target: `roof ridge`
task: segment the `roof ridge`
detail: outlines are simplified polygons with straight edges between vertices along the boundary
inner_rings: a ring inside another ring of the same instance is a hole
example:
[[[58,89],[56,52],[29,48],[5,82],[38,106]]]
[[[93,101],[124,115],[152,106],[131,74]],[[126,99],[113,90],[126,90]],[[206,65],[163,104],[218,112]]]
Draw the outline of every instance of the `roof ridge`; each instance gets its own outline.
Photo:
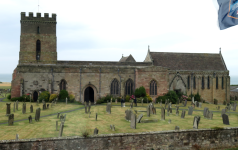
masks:
[[[183,54],[220,54],[218,53],[196,53],[182,52],[160,52],[150,51],[150,53],[170,53]]]

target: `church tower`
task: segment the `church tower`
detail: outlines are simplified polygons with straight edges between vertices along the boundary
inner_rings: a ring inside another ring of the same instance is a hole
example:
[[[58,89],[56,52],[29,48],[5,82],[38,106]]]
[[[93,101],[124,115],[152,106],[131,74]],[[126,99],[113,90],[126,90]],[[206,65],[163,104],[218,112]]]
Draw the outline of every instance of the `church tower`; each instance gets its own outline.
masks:
[[[25,12],[21,12],[21,22],[20,20],[21,26],[20,45],[19,64],[56,64],[57,60],[57,47],[56,26],[56,14],[52,14],[52,17],[50,18],[48,13],[44,13],[44,17],[41,17],[41,13],[37,13],[36,17],[34,17],[32,12],[29,12],[29,16],[26,16]]]

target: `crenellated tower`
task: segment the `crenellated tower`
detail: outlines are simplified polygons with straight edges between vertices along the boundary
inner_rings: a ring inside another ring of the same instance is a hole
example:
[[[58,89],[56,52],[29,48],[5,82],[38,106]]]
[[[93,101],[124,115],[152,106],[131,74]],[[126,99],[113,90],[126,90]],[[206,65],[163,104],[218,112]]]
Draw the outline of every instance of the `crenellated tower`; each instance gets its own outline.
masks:
[[[56,64],[57,60],[57,47],[56,26],[56,14],[52,14],[52,18],[51,16],[50,18],[48,13],[44,13],[44,17],[41,17],[41,13],[37,13],[36,17],[34,17],[32,12],[29,12],[29,17],[28,15],[27,17],[25,12],[21,12],[21,22],[20,20],[21,26],[20,45],[19,64]]]

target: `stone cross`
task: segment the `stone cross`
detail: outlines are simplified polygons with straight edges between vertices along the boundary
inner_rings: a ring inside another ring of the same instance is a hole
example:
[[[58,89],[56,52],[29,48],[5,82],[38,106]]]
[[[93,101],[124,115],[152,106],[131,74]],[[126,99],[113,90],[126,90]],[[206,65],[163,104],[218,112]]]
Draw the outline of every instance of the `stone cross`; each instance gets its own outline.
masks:
[[[6,112],[6,116],[10,115],[11,113],[11,106],[10,108],[11,103],[6,103],[7,107]]]
[[[130,126],[132,129],[136,129],[136,119],[137,121],[136,117],[136,113],[135,115],[132,111],[131,116],[131,122]]]
[[[32,124],[32,118],[31,114],[28,118],[30,124],[31,122]]]
[[[198,127],[200,120],[200,116],[195,116],[194,118],[193,125],[193,129],[198,129]]]
[[[39,121],[40,119],[40,110],[42,109],[38,108],[36,110],[35,117],[35,121]]]
[[[161,120],[165,120],[165,109],[162,105],[161,112]]]
[[[62,137],[64,125],[64,122],[61,122],[60,126],[59,137]]]
[[[30,108],[30,113],[33,113],[33,105],[31,105]]]
[[[183,119],[184,119],[186,111],[184,110],[182,110],[181,117]]]
[[[16,102],[16,109],[18,112],[18,99]]]
[[[24,101],[22,108],[22,113],[25,114],[26,112],[26,103]]]
[[[10,114],[8,117],[8,125],[10,126],[14,124],[14,114]]]
[[[223,124],[227,125],[231,125],[229,123],[229,120],[228,115],[224,114],[222,114]]]
[[[97,135],[99,131],[96,127],[94,130],[94,135]]]
[[[56,121],[56,131],[58,131],[58,121]]]

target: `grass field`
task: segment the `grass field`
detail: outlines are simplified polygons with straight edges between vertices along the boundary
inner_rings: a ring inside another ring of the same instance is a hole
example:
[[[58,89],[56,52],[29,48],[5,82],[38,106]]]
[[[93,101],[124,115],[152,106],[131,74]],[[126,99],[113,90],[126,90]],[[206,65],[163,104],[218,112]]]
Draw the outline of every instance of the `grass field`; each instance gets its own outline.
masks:
[[[130,122],[125,120],[125,110],[129,109],[129,103],[127,103],[125,108],[121,108],[120,106],[112,106],[112,114],[106,114],[106,105],[91,106],[91,115],[89,119],[89,115],[84,113],[84,109],[74,111],[74,112],[67,113],[65,125],[63,132],[63,136],[81,136],[81,132],[85,129],[89,130],[90,135],[96,127],[99,129],[99,134],[127,133],[132,133],[154,131],[159,131],[174,130],[175,126],[179,126],[181,130],[186,129],[193,129],[193,119],[195,115],[201,115],[201,120],[199,124],[199,129],[205,128],[218,127],[238,127],[238,119],[237,114],[229,114],[230,125],[224,125],[221,117],[221,113],[215,112],[213,114],[213,120],[208,120],[203,117],[203,111],[194,111],[192,116],[188,116],[188,111],[186,111],[185,119],[181,119],[181,110],[179,110],[180,115],[178,116],[175,115],[175,109],[170,116],[165,116],[166,121],[160,121],[161,111],[159,108],[157,108],[157,114],[150,117],[146,117],[146,113],[142,113],[144,118],[143,116],[142,120],[147,119],[159,119],[159,122],[149,123],[140,123],[136,125],[138,127],[135,129],[130,129]],[[20,134],[20,139],[36,138],[53,137],[57,137],[59,132],[60,131],[56,131],[56,121],[60,121],[55,114],[54,116],[48,116],[50,117],[41,118],[39,122],[35,122],[34,119],[32,124],[29,124],[28,121],[15,122],[14,126],[0,125],[1,130],[0,135],[0,140],[5,140],[14,139],[16,134]],[[79,105],[75,105],[69,104],[66,106],[63,104],[58,104],[52,109],[42,111],[41,116],[47,113],[54,112],[62,111],[63,108],[67,107],[67,108],[71,107],[76,108],[80,107]],[[6,122],[7,118],[5,116],[6,110],[6,106],[0,103],[0,117],[0,122]],[[27,103],[27,114],[22,115],[20,111],[16,112],[15,119],[26,118],[30,115],[29,110],[30,105]],[[215,110],[216,105],[208,104],[204,104],[203,107],[210,107],[210,110]],[[146,110],[146,104],[144,104],[144,107],[134,107],[133,110]],[[115,124],[116,131],[110,130],[110,124]],[[95,121],[95,116],[96,112],[98,115],[98,119],[99,120]],[[167,123],[170,118],[172,120],[171,124]],[[221,109],[226,106],[221,105]],[[187,107],[183,107],[183,109],[187,109]],[[159,107],[157,103],[156,107]],[[36,108],[34,105],[34,110]],[[141,114],[140,112],[137,115]]]

